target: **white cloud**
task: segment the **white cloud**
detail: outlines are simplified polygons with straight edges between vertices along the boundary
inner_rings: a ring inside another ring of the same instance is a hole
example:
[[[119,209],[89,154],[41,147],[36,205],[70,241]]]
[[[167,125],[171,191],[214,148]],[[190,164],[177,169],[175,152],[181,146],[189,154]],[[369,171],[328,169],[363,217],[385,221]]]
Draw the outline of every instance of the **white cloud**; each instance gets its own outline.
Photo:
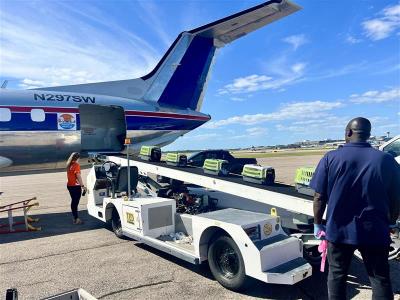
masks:
[[[346,42],[350,44],[356,44],[361,42],[362,40],[363,39],[359,39],[349,35],[346,38]]]
[[[301,79],[302,82],[307,81],[313,81],[346,76],[350,74],[367,74],[378,75],[396,72],[396,73],[400,70],[400,66],[398,56],[394,55],[392,56],[383,58],[382,60],[374,61],[369,61],[365,60],[355,63],[346,65],[333,69],[328,68],[321,72],[309,75]],[[397,77],[397,74],[393,75]]]
[[[219,137],[219,134],[215,133],[203,133],[205,134],[189,135],[185,135],[181,138],[184,139],[188,139],[195,140],[199,141],[206,140],[214,138]]]
[[[279,131],[286,131],[294,133],[305,133],[309,134],[311,132],[316,133],[327,132],[327,130],[331,130],[344,129],[350,119],[349,117],[342,117],[331,115],[326,115],[321,118],[316,118],[312,115],[311,119],[306,120],[296,121],[284,125],[280,124],[275,125],[275,128]]]
[[[261,114],[244,115],[231,117],[227,119],[209,122],[202,127],[212,129],[234,124],[248,125],[252,125],[259,124],[270,121],[279,121],[293,119],[301,119],[308,118],[311,116],[315,117],[322,116],[324,112],[337,108],[341,107],[343,104],[340,102],[311,101],[313,102],[302,102],[292,103],[284,105],[281,109],[273,113]]]
[[[232,97],[230,98],[232,101],[241,102],[248,100],[246,98],[236,97]]]
[[[165,30],[165,26],[162,24],[162,20],[165,20],[165,16],[163,16],[161,12],[158,8],[155,2],[147,0],[145,1],[137,1],[137,3],[145,12],[145,14],[140,14],[141,20],[149,26],[152,30],[154,30],[162,42],[168,47],[172,44],[173,40]]]
[[[304,63],[297,63],[293,65],[292,66],[291,68],[293,72],[298,74],[302,73],[306,66],[306,64]]]
[[[356,116],[340,116],[328,114],[320,118],[311,117],[310,119],[290,122],[280,123],[274,126],[277,131],[284,132],[298,136],[302,136],[309,139],[319,139],[315,137],[327,138],[342,137],[344,129],[348,122]],[[364,117],[368,118],[371,121],[373,134],[377,134],[377,132],[385,132],[391,128],[400,129],[400,124],[390,123],[390,118],[386,117],[365,115]]]
[[[308,42],[304,34],[297,34],[299,35],[295,35],[289,36],[283,39],[284,42],[291,44],[294,50],[298,50],[296,49]]]
[[[387,22],[379,19],[375,19],[364,22],[363,25],[367,36],[373,40],[379,40],[388,37],[395,27],[391,22]]]
[[[230,83],[226,85],[222,88],[218,90],[218,95],[231,94],[247,93],[254,92],[264,90],[269,90],[280,89],[283,87],[294,83],[302,78],[306,67],[306,63],[301,62],[290,65],[288,68],[289,71],[281,72],[281,74],[276,74],[276,78],[266,75],[259,75],[255,74],[243,77],[236,78]]]
[[[245,134],[235,135],[233,135],[229,136],[229,139],[237,140],[238,139],[246,139],[250,138],[259,137],[266,135],[268,133],[268,129],[263,127],[254,127],[250,128],[247,128]]]
[[[23,79],[19,85],[20,87],[25,89],[32,88],[37,88],[45,86],[45,82],[37,80],[25,79]]]
[[[140,37],[118,25],[118,21],[99,15],[95,9],[88,11],[75,9],[73,5],[68,2],[52,2],[41,9],[35,9],[34,2],[27,3],[24,8],[19,7],[20,11],[16,14],[11,11],[2,10],[0,14],[1,22],[1,41],[0,62],[1,76],[5,78],[15,78],[21,80],[19,87],[26,88],[71,84],[134,78],[145,74],[156,64],[159,54],[156,50]],[[30,13],[34,10],[34,14]]]
[[[396,135],[397,135],[398,132],[400,132],[400,123],[398,122],[396,123],[388,123],[378,126],[372,126],[372,129],[373,135],[386,135],[388,131],[393,138],[393,134]]]
[[[247,132],[249,136],[256,136],[265,135],[267,132],[267,128],[261,127],[254,127],[246,129],[246,133]]]
[[[387,124],[379,126],[378,128],[381,129],[386,129],[393,128],[400,129],[400,124],[398,123],[390,123],[392,124]]]
[[[365,21],[362,24],[366,36],[374,41],[384,39],[388,37],[400,27],[400,4],[395,5],[386,8],[379,13],[379,17]]]
[[[396,72],[396,77],[400,68],[400,63],[395,62],[395,63],[387,67],[383,67],[382,69],[378,68],[378,70],[371,74],[375,75],[388,74],[386,73]],[[397,60],[398,62],[398,57]]]
[[[272,77],[267,76],[263,75],[259,75],[253,74],[255,75],[251,75],[234,79],[232,83],[224,86],[226,87],[220,91],[220,94],[231,93],[239,93],[244,91],[249,92],[256,91],[259,89],[260,85],[264,84],[272,79]]]
[[[374,90],[368,91],[362,94],[353,94],[349,97],[351,102],[360,104],[365,103],[379,103],[391,101],[396,100],[400,101],[400,88],[394,88],[389,90],[383,91],[378,91]]]

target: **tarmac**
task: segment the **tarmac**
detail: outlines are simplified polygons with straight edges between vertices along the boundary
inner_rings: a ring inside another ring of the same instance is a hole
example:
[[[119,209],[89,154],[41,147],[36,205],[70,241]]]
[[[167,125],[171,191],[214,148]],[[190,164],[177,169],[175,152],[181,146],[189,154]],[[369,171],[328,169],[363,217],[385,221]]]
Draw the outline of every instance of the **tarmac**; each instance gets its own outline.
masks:
[[[0,294],[5,293],[7,288],[14,287],[18,289],[20,299],[39,299],[77,288],[83,288],[98,299],[254,299],[327,299],[326,273],[322,273],[315,267],[313,276],[293,286],[275,285],[267,284],[254,280],[250,288],[242,293],[234,293],[224,288],[215,281],[206,265],[194,266],[135,241],[119,239],[100,222],[86,214],[86,197],[82,198],[79,208],[81,218],[86,222],[82,225],[72,225],[69,196],[66,187],[66,175],[62,172],[30,175],[0,177],[0,191],[4,192],[0,199],[1,205],[37,196],[40,206],[33,209],[30,214],[41,219],[35,226],[42,226],[42,231],[0,235]],[[295,169],[299,166],[315,165],[321,157],[317,155],[260,159],[260,163],[274,166],[277,171],[277,181],[292,183]],[[363,264],[354,257],[350,269],[347,292],[351,299],[371,299],[372,291]],[[395,299],[400,299],[400,262],[390,261],[393,288],[396,293]],[[0,216],[0,223],[7,222],[6,216],[3,212]],[[83,177],[86,178],[87,170],[83,170]]]

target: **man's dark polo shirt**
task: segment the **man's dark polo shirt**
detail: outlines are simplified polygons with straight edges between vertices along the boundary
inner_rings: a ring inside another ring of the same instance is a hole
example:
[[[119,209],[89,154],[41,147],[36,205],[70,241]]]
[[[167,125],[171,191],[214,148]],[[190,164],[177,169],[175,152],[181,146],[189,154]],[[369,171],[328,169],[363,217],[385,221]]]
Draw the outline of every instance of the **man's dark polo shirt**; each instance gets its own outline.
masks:
[[[346,143],[343,147],[327,153],[321,160],[318,165],[310,184],[311,188],[328,199],[327,210],[327,223],[326,236],[327,240],[336,243],[359,245],[386,245],[390,242],[389,225],[389,206],[393,193],[400,193],[400,167],[391,155],[372,148],[369,143]]]

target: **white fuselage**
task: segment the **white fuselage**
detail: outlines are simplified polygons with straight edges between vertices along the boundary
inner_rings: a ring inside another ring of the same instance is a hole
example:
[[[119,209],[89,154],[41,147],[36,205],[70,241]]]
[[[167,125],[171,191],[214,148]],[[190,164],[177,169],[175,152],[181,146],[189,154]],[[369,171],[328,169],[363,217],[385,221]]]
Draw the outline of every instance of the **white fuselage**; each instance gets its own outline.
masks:
[[[116,147],[112,138],[113,120],[106,114],[100,115],[98,111],[91,113],[89,109],[97,107],[117,107],[124,114],[124,120],[120,120],[120,130],[124,131],[122,136],[133,140],[134,144],[133,151],[138,150],[142,144],[162,146],[169,144],[179,137],[209,120],[210,116],[191,110],[180,110],[167,107],[162,107],[155,102],[148,102],[118,97],[88,94],[64,92],[51,92],[31,90],[4,90],[0,90],[0,160],[1,172],[7,172],[58,168],[63,167],[70,153],[76,151],[80,152],[88,150],[82,148],[82,136],[80,110],[84,104],[91,123],[96,122],[105,124],[106,121],[108,133],[101,137],[103,142],[111,145],[106,150]],[[91,127],[86,126],[86,136],[100,133],[101,129],[96,124]]]

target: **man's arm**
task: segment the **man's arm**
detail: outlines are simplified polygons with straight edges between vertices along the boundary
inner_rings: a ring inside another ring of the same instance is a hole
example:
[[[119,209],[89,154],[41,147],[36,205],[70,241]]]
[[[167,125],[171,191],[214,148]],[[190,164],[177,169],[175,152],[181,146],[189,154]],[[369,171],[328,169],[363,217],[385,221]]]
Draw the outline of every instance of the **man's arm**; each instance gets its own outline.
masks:
[[[316,224],[321,225],[325,209],[326,209],[326,202],[327,204],[325,197],[324,197],[320,194],[316,192],[315,191],[313,203],[314,220],[314,224]]]
[[[319,239],[321,239],[320,232],[324,231],[326,230],[324,225],[322,225],[322,220],[327,203],[328,199],[325,195],[327,195],[327,189],[328,189],[327,185],[328,181],[328,159],[327,154],[321,159],[316,169],[310,182],[310,187],[315,191],[313,203],[314,221],[314,236]]]

